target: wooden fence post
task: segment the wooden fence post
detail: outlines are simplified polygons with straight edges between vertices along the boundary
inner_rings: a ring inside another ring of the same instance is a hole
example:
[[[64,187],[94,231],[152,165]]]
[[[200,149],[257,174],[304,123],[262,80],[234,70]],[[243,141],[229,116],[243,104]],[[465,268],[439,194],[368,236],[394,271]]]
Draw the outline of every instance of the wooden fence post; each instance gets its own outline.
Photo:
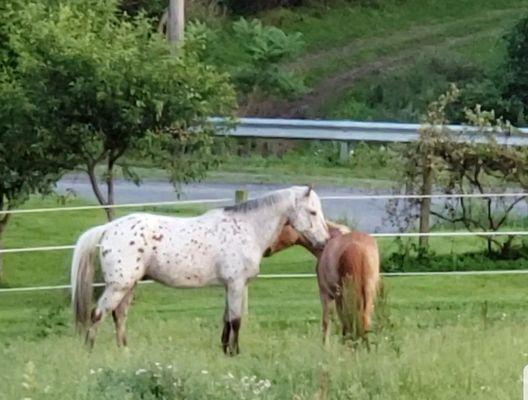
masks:
[[[340,144],[339,161],[344,164],[345,163],[349,160],[349,145],[347,141],[341,141]]]
[[[246,201],[248,198],[248,194],[247,190],[242,190],[240,189],[235,191],[235,203],[237,204]],[[244,315],[248,315],[248,286],[246,285],[244,289],[243,302],[243,313]]]

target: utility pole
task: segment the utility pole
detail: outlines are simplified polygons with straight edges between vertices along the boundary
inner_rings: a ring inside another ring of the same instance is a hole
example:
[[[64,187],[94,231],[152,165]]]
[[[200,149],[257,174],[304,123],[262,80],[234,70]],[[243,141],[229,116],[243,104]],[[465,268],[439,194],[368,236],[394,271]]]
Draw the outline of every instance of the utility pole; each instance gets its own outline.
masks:
[[[175,44],[179,44],[183,41],[184,37],[184,28],[185,20],[184,16],[185,4],[185,0],[169,0],[169,5],[167,27],[168,38],[171,43]]]

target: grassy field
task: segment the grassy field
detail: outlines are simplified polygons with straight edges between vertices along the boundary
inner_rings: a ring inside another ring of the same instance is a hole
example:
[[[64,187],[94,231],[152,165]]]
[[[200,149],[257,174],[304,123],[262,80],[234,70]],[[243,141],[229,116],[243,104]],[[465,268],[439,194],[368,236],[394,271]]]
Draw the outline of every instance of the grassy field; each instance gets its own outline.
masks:
[[[111,320],[106,321],[92,353],[86,351],[73,331],[67,290],[0,294],[0,399],[234,399],[461,399],[508,399],[520,397],[522,368],[528,361],[528,322],[525,291],[528,275],[482,277],[409,277],[385,279],[386,298],[379,308],[375,332],[370,336],[371,350],[342,343],[336,333],[327,349],[321,346],[319,320],[320,308],[315,279],[257,280],[250,285],[250,316],[243,324],[241,340],[242,354],[232,360],[221,353],[219,340],[224,291],[220,288],[175,290],[152,284],[140,286],[129,319],[129,350],[115,348]],[[104,221],[102,212],[96,210],[70,213],[15,216],[6,234],[5,247],[72,244],[80,232],[93,225]],[[6,282],[10,287],[68,283],[70,252],[47,252],[5,256]],[[290,249],[263,262],[262,273],[313,272],[314,260],[303,249]],[[480,246],[479,242],[465,239],[457,243],[461,251],[471,251]],[[54,201],[34,198],[26,207],[57,206]],[[194,215],[202,210],[193,207],[179,210],[163,209],[158,211]],[[449,252],[449,241],[440,239],[432,245],[440,252]],[[382,240],[382,252],[387,255],[392,245]],[[72,204],[83,204],[79,199]]]
[[[0,294],[0,362],[1,399],[234,399],[511,399],[521,397],[521,370],[528,361],[528,325],[525,290],[528,277],[449,277],[393,278],[384,280],[388,294],[383,317],[378,319],[377,331],[369,337],[372,344],[370,352],[362,346],[355,348],[340,342],[338,335],[333,335],[329,348],[320,345],[319,304],[315,280],[257,280],[250,287],[250,313],[241,330],[242,355],[228,359],[221,352],[219,341],[224,289],[217,288],[177,290],[151,285],[140,288],[129,318],[129,350],[116,349],[110,320],[104,324],[93,352],[88,352],[73,332],[66,292]]]
[[[417,271],[424,270],[447,271],[451,270],[518,269],[526,267],[524,259],[512,260],[488,260],[484,254],[486,242],[480,238],[472,237],[438,237],[430,239],[432,254],[429,259],[416,259],[416,250],[412,245],[417,239],[405,239],[399,244],[392,238],[380,238],[379,242],[382,259],[382,267],[389,271]],[[100,209],[54,213],[14,215],[8,226],[3,239],[3,246],[7,248],[66,245],[74,244],[78,236],[88,228],[106,222],[104,214]],[[71,257],[70,251],[59,251],[4,254],[3,258],[4,264],[4,278],[0,286],[17,287],[64,284],[68,282]],[[299,247],[294,247],[272,257],[264,259],[261,268],[262,273],[312,273],[314,269],[314,258],[306,251]],[[175,207],[142,207],[135,210],[129,208],[117,210],[118,216],[140,211],[163,213],[175,216],[195,215],[203,212],[208,208],[196,205]],[[54,199],[34,197],[23,208],[61,207]],[[528,220],[522,219],[514,226],[508,227],[514,230],[525,230],[528,226]],[[79,198],[68,201],[67,206],[86,205],[85,201]],[[443,226],[442,230],[463,229]],[[404,244],[408,250],[407,254],[403,249]]]

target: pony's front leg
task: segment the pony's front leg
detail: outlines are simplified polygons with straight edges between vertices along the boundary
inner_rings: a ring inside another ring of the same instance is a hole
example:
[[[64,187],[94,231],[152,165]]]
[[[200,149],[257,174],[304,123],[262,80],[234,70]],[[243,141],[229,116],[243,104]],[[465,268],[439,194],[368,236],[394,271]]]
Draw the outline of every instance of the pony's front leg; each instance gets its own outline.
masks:
[[[112,311],[112,315],[114,320],[116,332],[116,338],[118,347],[127,346],[127,341],[125,329],[125,324],[129,308],[132,301],[135,285],[125,296],[121,301],[116,309]]]
[[[246,282],[242,280],[231,282],[227,284],[227,299],[226,310],[224,316],[224,328],[222,338],[224,353],[228,354],[232,356],[240,353],[239,342],[239,332],[241,324],[241,320],[243,309],[245,288]]]

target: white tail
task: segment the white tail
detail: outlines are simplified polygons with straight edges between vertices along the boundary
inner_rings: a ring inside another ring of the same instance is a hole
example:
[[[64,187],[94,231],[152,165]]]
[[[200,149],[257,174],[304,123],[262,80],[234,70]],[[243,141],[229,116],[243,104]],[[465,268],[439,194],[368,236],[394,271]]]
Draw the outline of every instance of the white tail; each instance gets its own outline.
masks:
[[[72,304],[77,327],[81,329],[85,328],[90,318],[90,307],[92,300],[93,293],[94,261],[95,250],[106,228],[105,224],[93,228],[87,231],[80,236],[76,244],[73,255],[71,271]]]

